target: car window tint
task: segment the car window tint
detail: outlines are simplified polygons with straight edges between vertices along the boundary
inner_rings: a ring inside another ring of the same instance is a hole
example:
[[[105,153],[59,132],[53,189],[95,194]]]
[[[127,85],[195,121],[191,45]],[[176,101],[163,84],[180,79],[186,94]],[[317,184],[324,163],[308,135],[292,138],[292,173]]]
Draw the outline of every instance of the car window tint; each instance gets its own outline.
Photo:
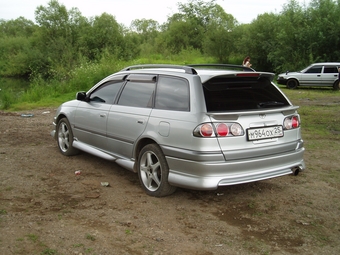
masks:
[[[257,79],[257,77],[253,78],[239,78],[235,79],[231,78],[215,77],[203,84],[205,98],[207,110],[208,112],[219,111],[242,110],[255,110],[263,108],[271,108],[288,106],[289,103],[276,87],[272,85],[269,79],[265,78]]]
[[[338,73],[338,68],[335,66],[325,66],[324,69],[324,73]]]
[[[125,86],[119,99],[118,104],[121,105],[139,107],[147,108],[151,108],[153,105],[153,99],[155,88],[155,83],[153,82],[135,82],[129,81]]]
[[[123,81],[110,81],[106,83],[105,83],[95,90],[90,96],[90,101],[93,102],[99,102],[109,104],[113,104],[118,92],[120,89],[123,83]]]
[[[322,67],[323,66],[315,66],[310,68],[305,72],[308,73],[321,73]]]
[[[183,79],[174,78],[170,77],[160,77],[157,86],[157,91],[155,104],[155,108],[160,109],[172,110],[181,111],[189,111],[189,86],[187,81]]]

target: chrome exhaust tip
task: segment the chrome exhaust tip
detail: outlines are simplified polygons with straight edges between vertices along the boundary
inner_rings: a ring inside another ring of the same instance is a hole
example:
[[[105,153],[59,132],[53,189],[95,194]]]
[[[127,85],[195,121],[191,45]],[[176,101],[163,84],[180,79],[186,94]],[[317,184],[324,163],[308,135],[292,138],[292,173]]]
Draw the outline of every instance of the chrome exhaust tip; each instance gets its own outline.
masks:
[[[291,169],[293,175],[296,176],[299,174],[300,170],[302,170],[300,166],[299,167],[295,167]]]

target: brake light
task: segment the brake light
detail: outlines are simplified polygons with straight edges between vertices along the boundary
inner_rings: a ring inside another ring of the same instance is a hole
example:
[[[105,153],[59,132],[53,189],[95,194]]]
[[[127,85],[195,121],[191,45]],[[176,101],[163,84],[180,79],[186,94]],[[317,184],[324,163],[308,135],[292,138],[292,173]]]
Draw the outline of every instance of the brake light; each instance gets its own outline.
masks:
[[[258,73],[239,73],[237,74],[236,75],[236,76],[241,77],[259,77],[260,74]]]
[[[284,125],[284,129],[287,130],[298,128],[300,127],[300,121],[299,116],[295,115],[288,117],[285,118],[283,125]]]
[[[204,137],[210,137],[212,136],[214,132],[213,133],[213,128],[210,123],[205,123],[207,124],[203,124],[200,129],[200,131],[199,129],[201,135]]]
[[[216,129],[218,136],[227,136],[229,132],[229,130],[228,126],[224,123],[220,123],[216,125]]]
[[[227,137],[240,136],[244,135],[244,131],[241,125],[237,123],[227,123],[219,122],[217,123],[204,123],[198,126],[194,129],[193,135],[196,137]]]
[[[292,128],[298,128],[300,126],[298,117],[297,116],[293,116],[292,119]]]

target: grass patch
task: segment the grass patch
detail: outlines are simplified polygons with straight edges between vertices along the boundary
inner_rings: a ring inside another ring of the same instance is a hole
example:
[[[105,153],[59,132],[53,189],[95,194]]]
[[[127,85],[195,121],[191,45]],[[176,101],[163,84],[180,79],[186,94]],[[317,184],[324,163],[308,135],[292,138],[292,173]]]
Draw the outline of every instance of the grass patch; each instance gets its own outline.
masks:
[[[30,240],[30,241],[35,242],[38,240],[38,236],[34,234],[29,234],[25,236]]]
[[[48,249],[46,249],[39,254],[43,255],[54,255],[59,253],[56,251],[57,250],[46,248]]]
[[[86,234],[86,239],[93,241],[95,241],[96,240],[95,236],[94,236],[90,234]]]

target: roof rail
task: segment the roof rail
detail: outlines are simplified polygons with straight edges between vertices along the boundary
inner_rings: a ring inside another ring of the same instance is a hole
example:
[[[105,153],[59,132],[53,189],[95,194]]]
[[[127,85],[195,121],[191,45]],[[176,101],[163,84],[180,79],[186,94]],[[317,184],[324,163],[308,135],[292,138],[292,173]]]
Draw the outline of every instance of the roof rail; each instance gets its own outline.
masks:
[[[196,68],[203,67],[215,68],[224,69],[240,69],[244,71],[250,71],[255,72],[255,70],[253,68],[247,67],[241,65],[227,64],[190,64],[186,66],[188,66]]]
[[[122,71],[129,71],[135,69],[153,68],[162,68],[181,69],[185,71],[185,73],[192,74],[197,74],[196,70],[193,68],[189,66],[183,65],[185,66],[180,65],[162,64],[143,64],[141,65],[135,65],[127,67],[121,70]]]

